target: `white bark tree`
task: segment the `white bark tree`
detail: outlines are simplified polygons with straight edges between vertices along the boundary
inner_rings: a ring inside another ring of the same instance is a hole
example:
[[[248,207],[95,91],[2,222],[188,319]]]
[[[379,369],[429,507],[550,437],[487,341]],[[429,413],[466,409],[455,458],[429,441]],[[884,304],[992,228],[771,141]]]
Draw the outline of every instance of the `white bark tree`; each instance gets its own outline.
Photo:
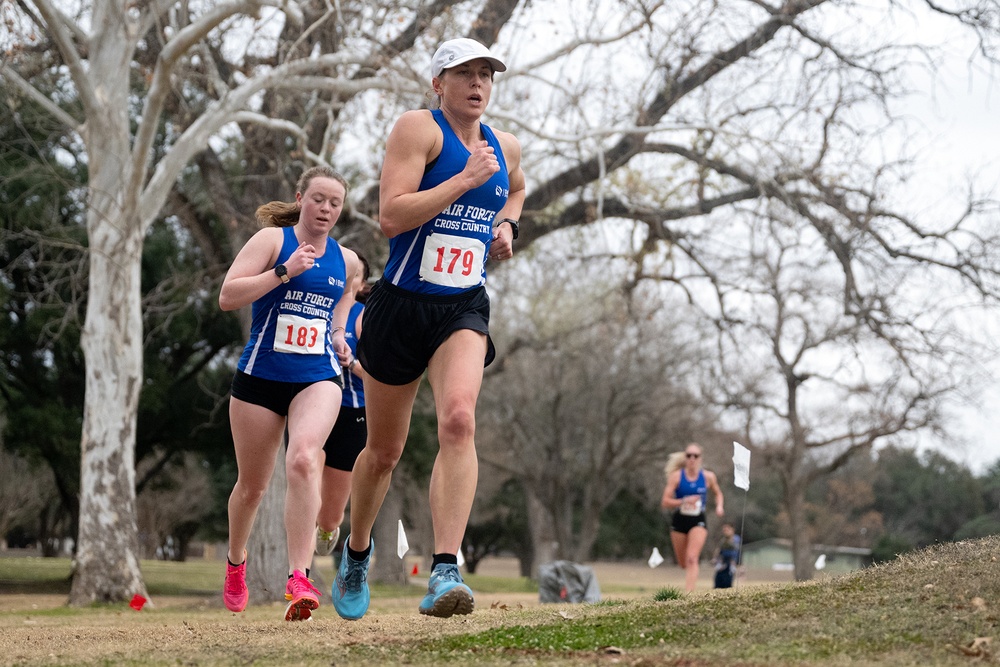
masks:
[[[331,90],[355,90],[361,85],[331,74],[338,67],[364,64],[367,56],[343,54],[290,58],[231,87],[220,86],[200,116],[159,152],[155,139],[186,69],[201,58],[211,41],[231,31],[241,31],[251,51],[266,9],[280,9],[287,21],[302,23],[299,4],[274,0],[224,2],[204,7],[199,13],[183,14],[181,5],[163,1],[141,5],[115,0],[100,0],[82,5],[72,16],[59,3],[41,0],[20,7],[42,33],[22,34],[16,61],[3,60],[0,77],[10,94],[16,91],[42,107],[78,136],[89,166],[87,222],[90,264],[87,311],[82,343],[87,366],[86,393],[81,450],[81,497],[79,534],[70,599],[72,604],[123,600],[146,592],[139,567],[135,501],[135,448],[137,403],[142,382],[142,323],[140,305],[140,263],[144,236],[162,208],[182,171],[208,142],[234,120],[281,125],[282,121],[253,110],[254,98],[266,89],[281,87],[308,91],[321,84]],[[36,68],[65,77],[77,107],[41,96],[29,81]],[[170,27],[158,33],[164,39],[154,66],[147,72],[132,72],[137,50],[157,23]],[[148,84],[143,99],[133,97],[132,74],[146,75]],[[49,60],[44,51],[51,46],[59,55]],[[133,105],[141,105],[137,120],[130,115]],[[378,88],[378,80],[369,80],[362,87]]]

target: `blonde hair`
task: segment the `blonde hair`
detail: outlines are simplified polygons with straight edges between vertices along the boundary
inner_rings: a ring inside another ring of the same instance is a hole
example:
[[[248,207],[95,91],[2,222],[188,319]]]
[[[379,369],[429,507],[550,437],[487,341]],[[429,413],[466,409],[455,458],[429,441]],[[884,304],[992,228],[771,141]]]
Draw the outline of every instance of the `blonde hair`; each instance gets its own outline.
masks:
[[[670,475],[674,472],[684,467],[686,460],[686,454],[683,450],[679,452],[671,453],[664,468],[665,477],[669,480]]]
[[[258,207],[255,213],[256,218],[262,227],[286,227],[293,226],[298,222],[300,213],[300,205],[296,202],[273,201]],[[329,166],[319,165],[306,170],[300,177],[296,186],[297,193],[305,193],[314,178],[321,177],[328,178],[338,181],[344,187],[345,197],[349,187],[345,178]]]
[[[664,469],[665,476],[669,480],[670,475],[674,472],[686,466],[686,451],[688,447],[693,446],[698,447],[699,453],[703,453],[703,448],[696,442],[692,442],[685,445],[684,450],[670,454]]]

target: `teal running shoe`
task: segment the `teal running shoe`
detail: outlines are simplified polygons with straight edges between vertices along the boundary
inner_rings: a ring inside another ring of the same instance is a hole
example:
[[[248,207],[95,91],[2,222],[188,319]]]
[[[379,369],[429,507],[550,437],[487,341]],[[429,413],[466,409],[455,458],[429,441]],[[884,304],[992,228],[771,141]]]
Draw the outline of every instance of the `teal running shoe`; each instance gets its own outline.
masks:
[[[356,561],[349,556],[347,545],[350,539],[348,534],[342,554],[337,574],[331,592],[334,607],[341,617],[348,620],[357,620],[363,617],[368,609],[370,601],[370,594],[367,582],[367,576],[374,547],[373,540],[367,557],[362,561]]]
[[[439,564],[434,569],[429,579],[428,592],[420,603],[419,610],[421,614],[444,618],[450,617],[457,614],[471,614],[474,608],[474,599],[471,589],[464,584],[457,565],[449,564]]]

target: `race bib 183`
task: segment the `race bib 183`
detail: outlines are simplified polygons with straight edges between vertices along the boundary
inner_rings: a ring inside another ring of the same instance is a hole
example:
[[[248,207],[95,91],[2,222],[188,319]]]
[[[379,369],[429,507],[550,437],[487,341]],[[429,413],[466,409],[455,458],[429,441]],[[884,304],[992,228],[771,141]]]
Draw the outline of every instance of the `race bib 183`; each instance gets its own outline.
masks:
[[[422,256],[419,274],[422,279],[431,283],[444,286],[463,288],[479,285],[482,281],[482,271],[485,255],[485,244],[479,239],[436,233],[432,233],[427,237]]]
[[[323,354],[326,342],[327,321],[319,318],[311,319],[289,314],[278,314],[273,348],[275,351],[288,353],[305,354]]]

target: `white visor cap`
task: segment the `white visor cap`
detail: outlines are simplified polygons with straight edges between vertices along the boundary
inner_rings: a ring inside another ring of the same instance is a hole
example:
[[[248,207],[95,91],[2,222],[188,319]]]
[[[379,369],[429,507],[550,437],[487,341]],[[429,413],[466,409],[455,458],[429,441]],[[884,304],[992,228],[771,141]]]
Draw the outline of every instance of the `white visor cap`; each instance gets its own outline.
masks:
[[[502,72],[507,69],[504,63],[492,54],[486,46],[472,39],[466,38],[457,38],[442,43],[433,56],[431,66],[432,78],[440,76],[444,69],[450,68],[475,59],[484,59],[488,61],[495,71]]]

